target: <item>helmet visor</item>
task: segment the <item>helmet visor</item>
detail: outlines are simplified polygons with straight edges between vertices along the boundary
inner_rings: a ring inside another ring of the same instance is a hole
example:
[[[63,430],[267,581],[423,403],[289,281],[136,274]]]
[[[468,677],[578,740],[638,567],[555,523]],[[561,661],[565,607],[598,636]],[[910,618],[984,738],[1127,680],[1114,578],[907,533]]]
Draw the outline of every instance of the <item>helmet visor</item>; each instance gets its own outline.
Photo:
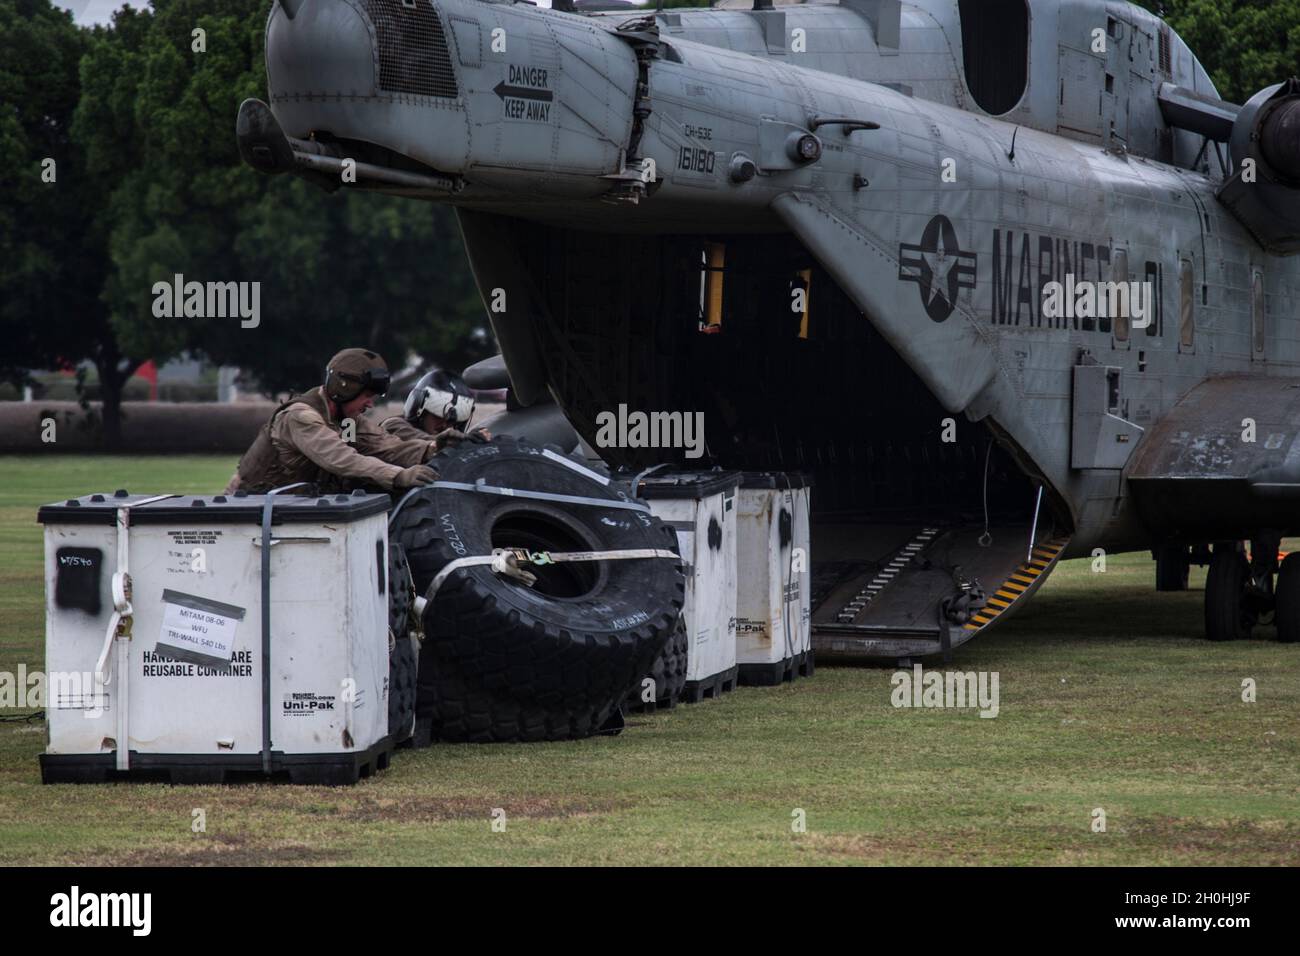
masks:
[[[382,396],[387,393],[390,382],[390,376],[388,371],[384,369],[372,369],[365,372],[361,377],[363,387],[373,392],[378,396]]]

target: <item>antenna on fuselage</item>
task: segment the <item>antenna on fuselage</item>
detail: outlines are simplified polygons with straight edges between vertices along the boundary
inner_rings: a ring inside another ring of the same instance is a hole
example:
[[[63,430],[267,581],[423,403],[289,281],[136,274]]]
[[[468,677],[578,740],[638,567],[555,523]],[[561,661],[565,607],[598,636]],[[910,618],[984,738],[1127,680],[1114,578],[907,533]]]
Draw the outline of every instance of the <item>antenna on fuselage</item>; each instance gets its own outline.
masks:
[[[1007,155],[1009,160],[1013,162],[1015,161],[1015,144],[1019,129],[1017,126],[1013,132],[1013,137],[1010,150]]]

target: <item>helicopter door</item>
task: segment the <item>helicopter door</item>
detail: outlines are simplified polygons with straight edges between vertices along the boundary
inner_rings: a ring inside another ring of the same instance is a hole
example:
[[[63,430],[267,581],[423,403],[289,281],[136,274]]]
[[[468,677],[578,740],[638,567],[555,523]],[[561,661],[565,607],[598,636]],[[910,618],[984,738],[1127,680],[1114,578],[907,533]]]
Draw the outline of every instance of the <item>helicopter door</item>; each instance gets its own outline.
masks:
[[[1105,62],[1094,55],[1062,45],[1060,49],[1059,78],[1058,129],[1065,133],[1081,133],[1100,140],[1102,129],[1102,114],[1098,91],[1104,86]]]

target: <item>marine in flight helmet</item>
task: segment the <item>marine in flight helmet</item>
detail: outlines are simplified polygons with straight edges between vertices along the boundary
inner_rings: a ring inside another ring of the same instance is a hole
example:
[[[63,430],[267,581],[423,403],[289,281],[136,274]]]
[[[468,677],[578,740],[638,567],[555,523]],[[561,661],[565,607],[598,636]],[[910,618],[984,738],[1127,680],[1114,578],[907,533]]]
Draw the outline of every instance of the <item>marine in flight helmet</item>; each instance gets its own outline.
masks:
[[[444,421],[447,426],[463,429],[469,422],[475,408],[475,399],[472,391],[460,376],[445,370],[439,369],[428,373],[420,378],[407,396],[404,407],[404,418],[412,424],[419,427],[422,414],[429,413]]]
[[[341,403],[350,401],[368,390],[382,397],[387,391],[390,379],[389,371],[383,358],[375,352],[359,348],[349,348],[339,352],[328,362],[324,383],[327,396],[332,402]]]

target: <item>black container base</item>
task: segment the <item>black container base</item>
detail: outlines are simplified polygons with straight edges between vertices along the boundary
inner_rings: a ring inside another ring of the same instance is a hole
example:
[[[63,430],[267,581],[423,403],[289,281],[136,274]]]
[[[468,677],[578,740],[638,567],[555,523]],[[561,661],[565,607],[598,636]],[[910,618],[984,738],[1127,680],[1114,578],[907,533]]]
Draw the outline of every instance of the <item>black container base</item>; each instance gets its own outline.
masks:
[[[345,753],[290,754],[272,752],[270,776],[266,775],[260,754],[218,755],[130,753],[130,770],[118,771],[114,752],[91,754],[41,754],[39,760],[44,784],[163,781],[175,784],[217,784],[282,780],[293,784],[335,786],[352,785],[387,768],[394,748],[391,738],[386,736],[367,750]]]

